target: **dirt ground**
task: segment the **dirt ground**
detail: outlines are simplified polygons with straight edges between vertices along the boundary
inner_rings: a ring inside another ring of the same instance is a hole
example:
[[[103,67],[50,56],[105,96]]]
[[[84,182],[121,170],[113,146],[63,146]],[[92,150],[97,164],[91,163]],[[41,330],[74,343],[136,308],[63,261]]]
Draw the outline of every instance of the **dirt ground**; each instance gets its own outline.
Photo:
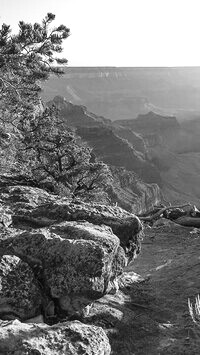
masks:
[[[141,253],[133,264],[129,266],[128,270],[133,271],[141,275],[146,281],[140,283],[131,289],[131,302],[126,305],[134,313],[134,317],[127,327],[119,329],[115,338],[113,336],[113,354],[124,355],[200,355],[200,329],[192,321],[188,309],[188,297],[194,304],[195,298],[200,292],[200,231],[194,234],[191,228],[164,226],[165,227],[146,229]]]

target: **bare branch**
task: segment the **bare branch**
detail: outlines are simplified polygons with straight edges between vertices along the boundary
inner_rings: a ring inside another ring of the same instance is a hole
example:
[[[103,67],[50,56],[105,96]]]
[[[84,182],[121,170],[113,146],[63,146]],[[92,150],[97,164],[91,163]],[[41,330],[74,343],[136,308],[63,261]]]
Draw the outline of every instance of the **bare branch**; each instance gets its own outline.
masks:
[[[176,206],[171,206],[165,207],[161,209],[157,212],[151,216],[142,217],[138,217],[140,218],[140,220],[144,221],[148,221],[150,222],[157,219],[158,218],[166,211],[171,209],[182,208],[189,206],[191,206],[191,204],[189,203],[185,204]]]

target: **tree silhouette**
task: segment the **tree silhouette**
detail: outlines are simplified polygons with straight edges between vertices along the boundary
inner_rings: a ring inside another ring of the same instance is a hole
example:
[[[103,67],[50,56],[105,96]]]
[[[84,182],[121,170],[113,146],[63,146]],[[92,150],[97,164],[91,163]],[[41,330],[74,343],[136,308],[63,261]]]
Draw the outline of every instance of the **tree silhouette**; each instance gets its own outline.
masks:
[[[91,199],[99,193],[103,191],[111,179],[111,173],[107,165],[101,162],[97,161],[91,153],[91,149],[80,140],[76,135],[60,118],[58,110],[53,106],[44,110],[41,114],[36,116],[31,121],[30,118],[23,120],[23,128],[20,128],[24,133],[20,148],[18,154],[25,169],[29,176],[40,184],[43,183],[52,182],[56,192],[68,193],[75,197],[79,197]]]
[[[63,69],[58,65],[67,63],[67,59],[57,57],[58,54],[62,52],[62,43],[69,35],[69,30],[64,24],[51,29],[52,22],[56,17],[49,12],[41,24],[37,23],[32,24],[19,21],[19,32],[12,36],[10,26],[3,24],[0,33],[0,90],[1,96],[0,103],[2,120],[8,119],[14,122],[18,119],[20,115],[27,114],[34,111],[34,106],[39,104],[40,100],[39,93],[41,90],[41,81],[48,79],[51,73],[58,75],[63,74]]]
[[[5,125],[14,127],[15,157],[21,171],[39,184],[51,182],[55,191],[69,193],[75,197],[80,196],[90,197],[103,190],[110,177],[109,169],[106,165],[93,159],[91,155],[91,149],[81,142],[74,132],[62,122],[55,108],[45,108],[40,97],[41,87],[41,82],[48,79],[51,74],[60,75],[64,73],[62,66],[67,63],[67,59],[58,57],[62,50],[63,41],[69,36],[69,30],[64,24],[54,28],[50,27],[56,16],[49,12],[41,24],[37,23],[31,24],[19,21],[19,33],[12,36],[10,26],[3,24],[0,33],[0,118]]]

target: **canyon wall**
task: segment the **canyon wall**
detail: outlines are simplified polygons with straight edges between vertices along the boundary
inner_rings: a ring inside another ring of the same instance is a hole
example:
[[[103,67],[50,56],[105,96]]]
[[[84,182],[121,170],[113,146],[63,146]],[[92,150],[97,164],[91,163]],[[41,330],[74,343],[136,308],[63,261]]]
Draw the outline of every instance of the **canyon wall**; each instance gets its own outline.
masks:
[[[152,110],[163,115],[173,114],[177,117],[181,119],[193,117],[200,112],[200,70],[198,67],[178,68],[125,68],[105,67],[77,68],[67,67],[65,70],[66,74],[62,77],[56,78],[52,77],[47,82],[43,84],[44,92],[43,97],[47,101],[58,95],[64,96],[66,99],[74,104],[86,106],[90,111],[103,116],[111,120],[136,118],[138,114],[147,113]]]
[[[142,212],[161,202],[162,195],[158,184],[162,184],[158,168],[148,159],[146,145],[142,137],[128,128],[118,125],[115,126],[110,120],[106,120],[102,117],[91,113],[83,106],[73,105],[63,98],[58,96],[48,103],[49,107],[53,104],[57,106],[60,110],[60,114],[68,126],[75,127],[77,133],[92,149],[93,154],[100,160],[109,165],[112,171],[113,181],[108,187],[107,191],[112,203],[118,204],[127,210],[136,213]]]

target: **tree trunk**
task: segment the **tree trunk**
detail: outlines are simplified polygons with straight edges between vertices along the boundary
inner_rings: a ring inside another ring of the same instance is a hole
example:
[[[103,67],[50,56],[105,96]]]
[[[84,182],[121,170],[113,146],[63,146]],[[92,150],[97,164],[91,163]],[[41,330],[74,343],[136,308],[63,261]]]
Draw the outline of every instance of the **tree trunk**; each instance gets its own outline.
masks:
[[[180,217],[175,220],[173,220],[173,222],[183,226],[189,227],[200,228],[200,218],[198,217],[197,217],[184,216]]]
[[[192,205],[189,203],[187,204],[175,206],[170,206],[162,208],[159,209],[156,213],[152,214],[152,211],[148,212],[151,214],[148,216],[139,216],[140,221],[153,222],[160,218],[163,213],[170,210],[181,209],[188,206],[191,206],[191,211],[187,212],[180,211],[180,216],[179,216],[175,218],[166,218],[166,219],[171,221],[182,226],[198,228],[200,228],[200,211],[194,206],[192,209]]]
[[[141,221],[145,221],[150,222],[157,219],[166,211],[171,209],[174,210],[172,209],[183,208],[188,206],[192,206],[190,205],[192,204],[188,203],[187,204],[175,206],[170,206],[162,208],[157,212],[154,214],[150,216],[143,217],[139,217],[139,218]]]

